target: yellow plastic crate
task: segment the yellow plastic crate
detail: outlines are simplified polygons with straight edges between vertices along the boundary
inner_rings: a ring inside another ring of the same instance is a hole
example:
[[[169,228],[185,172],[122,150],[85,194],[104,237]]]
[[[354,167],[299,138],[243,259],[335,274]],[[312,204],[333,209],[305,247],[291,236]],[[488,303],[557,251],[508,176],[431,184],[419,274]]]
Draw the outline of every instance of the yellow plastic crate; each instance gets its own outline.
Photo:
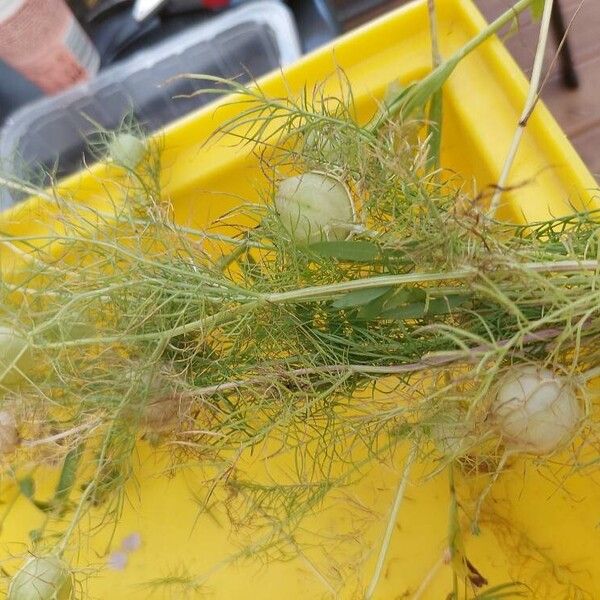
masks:
[[[483,519],[481,536],[467,539],[469,556],[493,585],[519,579],[536,590],[539,598],[579,598],[578,589],[600,598],[600,509],[600,487],[591,480],[560,471],[540,473],[532,461],[524,461],[499,479],[488,501],[497,514],[492,528]],[[236,551],[236,538],[227,525],[202,516],[198,520],[193,469],[164,476],[168,464],[164,453],[140,445],[136,478],[129,484],[122,517],[116,529],[78,538],[81,542],[74,557],[84,576],[86,566],[103,568],[83,582],[82,597],[109,600],[157,597],[183,598],[181,589],[144,587],[144,581],[175,574],[201,573]],[[385,517],[399,474],[384,465],[374,467],[369,477],[327,501],[323,511],[309,521],[314,531],[351,533],[356,514],[348,510],[348,497],[361,504],[366,533],[336,554],[320,552],[318,535],[305,555],[286,562],[263,563],[249,559],[217,571],[192,597],[235,598],[257,599],[359,598],[372,573],[384,523],[371,514]],[[525,98],[527,82],[498,39],[489,41],[462,63],[445,87],[445,118],[442,157],[443,165],[463,175],[465,183],[480,191],[497,179]],[[429,32],[425,0],[419,0],[340,39],[285,70],[262,79],[261,85],[267,94],[280,95],[326,80],[333,93],[338,85],[334,70],[341,66],[352,86],[360,115],[369,115],[391,80],[412,81],[430,68]],[[200,227],[237,205],[240,197],[254,199],[265,183],[249,150],[232,147],[228,141],[201,145],[210,133],[238,109],[221,102],[183,119],[160,134],[164,148],[162,182],[165,196],[173,202],[178,223]],[[510,184],[523,183],[519,190],[506,195],[501,217],[530,222],[571,211],[573,206],[600,207],[593,191],[597,185],[545,107],[537,106],[513,169]],[[408,489],[376,599],[410,598],[443,554],[447,529],[448,486],[444,476]],[[441,50],[447,56],[482,29],[485,22],[469,0],[443,0],[438,2]],[[40,524],[43,516],[26,500],[19,497],[0,531],[0,557],[6,570],[11,573],[28,545],[28,532]],[[0,216],[0,230],[16,234],[44,232],[53,219],[54,207],[41,199],[32,199]],[[60,184],[61,193],[96,207],[107,201],[101,183],[111,175],[109,166],[99,165]],[[131,554],[125,570],[106,568],[106,547],[112,535],[114,550],[122,539],[135,532],[141,535],[142,547]],[[450,567],[438,568],[422,598],[440,600],[452,589]],[[58,475],[49,468],[38,476],[38,496],[51,491]],[[3,246],[0,250],[2,274],[9,278],[16,256]],[[0,500],[8,503],[16,491],[7,484],[1,488]]]

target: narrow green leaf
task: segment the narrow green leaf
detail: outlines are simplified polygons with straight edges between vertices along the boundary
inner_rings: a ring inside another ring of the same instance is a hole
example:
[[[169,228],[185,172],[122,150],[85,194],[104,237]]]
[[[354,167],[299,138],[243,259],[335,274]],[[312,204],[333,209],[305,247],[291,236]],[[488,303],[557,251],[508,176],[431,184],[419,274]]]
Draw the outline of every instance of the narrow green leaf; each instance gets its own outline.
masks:
[[[38,500],[31,498],[30,500],[34,506],[43,512],[49,512],[52,507],[50,503],[42,501],[38,501]]]
[[[446,296],[440,298],[420,299],[416,301],[412,300],[404,304],[400,304],[383,312],[381,316],[386,319],[395,319],[399,320],[414,319],[426,317],[432,317],[438,315],[442,315],[451,313],[453,309],[463,304],[469,299],[468,295],[455,294]]]
[[[389,288],[386,292],[381,295],[367,304],[360,308],[357,317],[362,320],[373,320],[379,317],[383,311],[388,300],[394,293],[393,288]]]
[[[18,481],[19,488],[21,492],[26,498],[31,499],[35,492],[35,483],[32,477],[26,477]]]
[[[229,266],[241,257],[247,250],[246,244],[239,244],[231,253],[223,255],[217,262],[217,267],[221,272],[226,271]]]
[[[34,529],[30,530],[28,535],[29,535],[30,540],[35,544],[41,540],[42,538],[42,531],[39,529]]]
[[[460,294],[456,294],[430,300],[428,307],[427,314],[432,316],[435,315],[447,314],[451,313],[453,309],[465,303],[470,298],[468,295]]]
[[[355,262],[371,262],[377,259],[380,255],[380,250],[376,244],[366,241],[355,241],[350,240],[346,241],[326,241],[314,243],[308,246],[309,250],[322,257],[335,258],[340,260]]]
[[[406,250],[393,249],[383,248],[381,252],[382,259],[393,261],[409,262],[413,262],[409,257]]]
[[[49,505],[47,502],[39,501],[34,498],[35,490],[35,482],[32,477],[28,476],[18,481],[19,488],[24,497],[28,499],[35,507],[44,512],[48,511]]]
[[[80,444],[72,450],[65,456],[60,476],[55,491],[52,504],[56,509],[61,510],[63,509],[76,482],[77,472],[83,453],[84,445]]]
[[[383,100],[385,106],[391,105],[405,90],[405,86],[401,83],[399,79],[395,79],[389,83],[386,89]]]
[[[434,171],[439,167],[442,129],[442,116],[443,86],[432,95],[429,105],[428,120],[428,131],[429,145],[428,152],[427,167],[430,171]],[[432,64],[433,68],[437,68],[442,62],[439,46],[439,37],[438,33],[436,4],[435,0],[431,0],[428,5],[431,44]]]
[[[442,127],[443,108],[442,105],[442,87],[432,95],[429,108],[428,119],[428,135],[429,139],[428,158],[428,168],[433,171],[439,167],[440,162]]]
[[[388,310],[382,313],[381,317],[385,319],[403,320],[412,319],[416,319],[424,317],[426,312],[426,307],[424,303],[410,303],[394,309]]]
[[[416,287],[414,288],[405,288],[398,290],[389,298],[387,300],[385,304],[385,309],[388,310],[396,308],[407,304],[416,303],[416,304],[420,303],[424,305],[427,300],[427,294],[425,290],[421,288]]]
[[[433,94],[437,92],[451,75],[459,61],[451,57],[428,75],[413,86],[407,94],[402,98],[401,107],[401,113],[406,119],[412,116],[419,110],[423,110]]]
[[[531,11],[534,18],[538,20],[541,19],[543,13],[545,2],[545,0],[533,0],[531,7]]]
[[[353,308],[362,306],[367,304],[389,292],[391,288],[387,286],[383,287],[352,291],[342,296],[333,302],[332,306],[339,309],[344,308]]]

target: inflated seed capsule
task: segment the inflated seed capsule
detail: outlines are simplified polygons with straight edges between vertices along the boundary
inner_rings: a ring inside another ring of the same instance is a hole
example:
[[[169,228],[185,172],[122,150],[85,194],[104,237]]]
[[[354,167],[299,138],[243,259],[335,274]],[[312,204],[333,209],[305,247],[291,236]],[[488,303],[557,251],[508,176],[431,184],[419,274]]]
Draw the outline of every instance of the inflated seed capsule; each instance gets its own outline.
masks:
[[[7,600],[71,600],[73,596],[73,576],[67,565],[58,556],[44,556],[29,558],[10,581]]]
[[[128,169],[133,170],[138,166],[146,150],[146,146],[143,140],[131,133],[124,132],[122,133],[117,133],[109,143],[108,150],[110,156],[113,162]]]
[[[573,437],[583,417],[583,410],[575,389],[571,381],[547,369],[532,365],[516,365],[506,373],[499,383],[496,395],[492,405],[492,414],[496,427],[508,450],[543,455],[553,452]]]
[[[281,222],[292,238],[299,243],[310,243],[322,240],[341,240],[348,237],[354,226],[355,217],[353,201],[350,192],[344,183],[335,177],[318,171],[312,171],[301,175],[287,178],[280,182],[275,198],[275,205]]]

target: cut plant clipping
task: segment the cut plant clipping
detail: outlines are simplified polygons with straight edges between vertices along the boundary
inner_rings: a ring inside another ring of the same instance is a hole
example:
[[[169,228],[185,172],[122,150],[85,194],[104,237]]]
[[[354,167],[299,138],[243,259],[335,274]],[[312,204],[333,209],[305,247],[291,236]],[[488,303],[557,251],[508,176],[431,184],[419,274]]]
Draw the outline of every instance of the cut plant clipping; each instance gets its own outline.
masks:
[[[493,176],[499,178],[527,90],[493,34],[539,2],[520,0],[487,27],[467,0],[413,4],[340,42],[339,49],[318,51],[299,66],[248,86],[210,76],[193,76],[206,94],[228,92],[213,105],[146,141],[127,130],[114,132],[111,158],[46,191],[3,178],[3,184],[38,194],[0,217],[0,421],[2,585],[9,600],[36,598],[393,598],[473,600],[508,598],[594,598],[600,594],[598,509],[600,329],[599,206],[586,172],[570,147],[545,111],[534,112],[521,151],[503,171],[540,174],[503,189],[492,211]],[[496,120],[475,121],[479,83],[493,77],[500,107]],[[431,69],[430,19],[436,20],[442,61]],[[134,530],[142,541],[130,555],[118,544]]]

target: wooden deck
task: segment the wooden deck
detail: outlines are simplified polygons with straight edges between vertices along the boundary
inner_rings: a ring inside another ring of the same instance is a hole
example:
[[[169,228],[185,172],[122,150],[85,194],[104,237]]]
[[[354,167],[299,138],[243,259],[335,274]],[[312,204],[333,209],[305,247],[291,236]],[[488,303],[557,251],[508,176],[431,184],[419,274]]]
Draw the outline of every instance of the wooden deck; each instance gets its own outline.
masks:
[[[596,178],[600,181],[600,0],[559,0],[566,24],[570,26],[568,38],[580,83],[578,89],[569,89],[562,83],[559,65],[557,60],[542,93],[544,100]],[[527,17],[521,17],[519,30],[504,38],[504,42],[526,74],[531,71],[537,38],[537,24],[532,23]],[[346,23],[346,30],[407,2],[405,0],[390,0],[382,3],[376,8]],[[473,0],[488,19],[492,19],[512,5],[513,0]],[[547,66],[551,63],[556,51],[558,40],[551,38],[548,49]]]

